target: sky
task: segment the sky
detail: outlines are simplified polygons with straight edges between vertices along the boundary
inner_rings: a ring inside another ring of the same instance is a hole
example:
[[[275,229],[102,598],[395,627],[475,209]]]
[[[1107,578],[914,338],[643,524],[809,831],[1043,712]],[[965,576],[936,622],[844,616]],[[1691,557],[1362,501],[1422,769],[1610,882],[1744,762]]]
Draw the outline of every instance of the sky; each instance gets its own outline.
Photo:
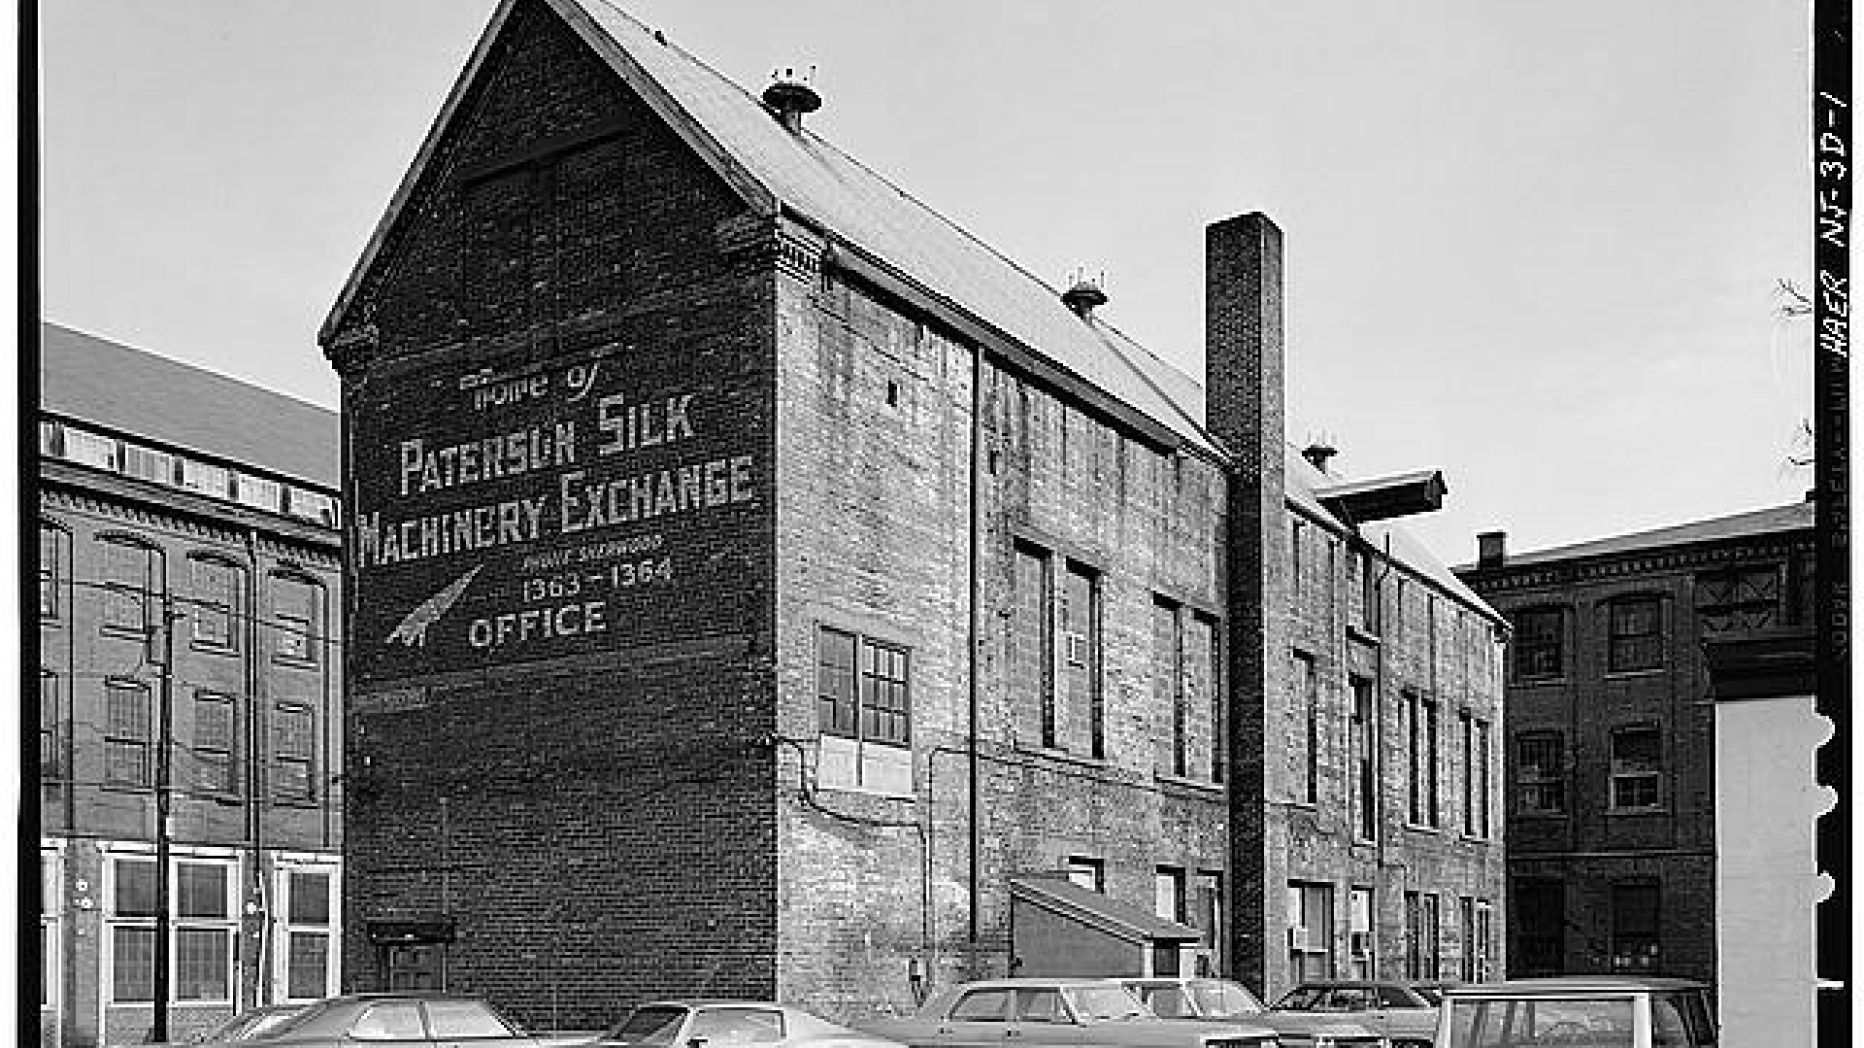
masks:
[[[824,101],[810,128],[1058,288],[1077,270],[1104,275],[1111,301],[1096,314],[1195,377],[1203,374],[1203,226],[1234,214],[1261,210],[1284,229],[1288,438],[1337,446],[1336,468],[1356,478],[1438,467],[1449,485],[1443,510],[1405,522],[1447,563],[1473,560],[1477,531],[1506,530],[1511,551],[1524,551],[1800,500],[1813,478],[1787,461],[1811,402],[1809,322],[1779,317],[1778,282],[1807,286],[1811,270],[1807,10],[1780,0],[1338,3],[1057,0],[903,2],[630,0],[621,7],[754,92],[780,67],[811,68]],[[486,0],[63,0],[40,6],[42,317],[335,408],[339,389],[314,337],[496,4]]]

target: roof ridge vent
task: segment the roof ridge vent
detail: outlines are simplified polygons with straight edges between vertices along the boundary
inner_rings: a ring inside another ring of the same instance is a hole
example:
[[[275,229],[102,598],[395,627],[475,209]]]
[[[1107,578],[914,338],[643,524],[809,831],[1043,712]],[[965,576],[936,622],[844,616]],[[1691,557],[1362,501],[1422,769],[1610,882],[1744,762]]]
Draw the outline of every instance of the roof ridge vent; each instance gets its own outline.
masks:
[[[805,77],[798,77],[793,67],[773,70],[772,81],[762,93],[762,100],[787,130],[793,133],[800,133],[804,115],[815,111],[821,107],[822,99],[811,85],[815,74],[815,66],[811,64]]]
[[[1083,270],[1077,270],[1071,278],[1070,286],[1060,296],[1062,302],[1071,310],[1084,319],[1090,318],[1094,309],[1110,300],[1104,289],[1105,279],[1104,271],[1095,279],[1089,279]]]

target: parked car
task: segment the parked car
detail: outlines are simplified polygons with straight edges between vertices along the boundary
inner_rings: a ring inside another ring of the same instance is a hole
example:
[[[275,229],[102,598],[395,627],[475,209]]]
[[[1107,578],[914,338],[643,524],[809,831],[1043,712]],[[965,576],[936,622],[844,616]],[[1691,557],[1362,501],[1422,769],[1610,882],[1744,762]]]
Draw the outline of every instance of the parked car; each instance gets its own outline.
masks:
[[[1461,983],[1453,981],[1413,981],[1408,984],[1411,989],[1433,1006],[1440,1006],[1447,991]]]
[[[604,1048],[717,1048],[724,1045],[747,1045],[820,1048],[902,1048],[897,1042],[867,1035],[830,1022],[798,1008],[762,1002],[734,1000],[668,1000],[644,1004],[634,1009],[626,1018],[591,1043]]]
[[[203,1044],[274,1048],[351,1048],[365,1044],[373,1048],[441,1046],[448,1048],[469,1045],[473,1048],[553,1048],[564,1041],[533,1038],[481,999],[423,992],[344,995],[310,1003],[256,1035],[236,1029],[227,1036]]]
[[[1280,1044],[1274,1031],[1264,1025],[1158,1018],[1138,997],[1114,980],[1082,978],[1070,979],[1015,978],[958,984],[933,993],[912,1018],[873,1024],[871,1032],[919,1048],[1090,1048],[1103,1045],[1124,1048],[1274,1048]]]
[[[1707,1048],[1718,1043],[1718,1033],[1705,984],[1685,980],[1649,978],[1570,976],[1461,985],[1447,991],[1434,1044],[1441,1048],[1509,1048],[1526,1045],[1580,1048]]]
[[[1326,980],[1301,983],[1282,996],[1271,1008],[1271,1016],[1350,1016],[1352,1021],[1389,1040],[1393,1048],[1430,1048],[1437,1027],[1438,1009],[1427,998],[1405,983],[1392,980]]]
[[[306,1007],[304,1002],[292,1004],[279,1004],[256,1007],[240,1013],[205,1031],[174,1040],[141,1044],[141,1048],[185,1048],[205,1044],[221,1044],[247,1041],[266,1033]]]
[[[1267,1026],[1275,1030],[1284,1048],[1388,1048],[1385,1039],[1365,1026],[1330,1016],[1269,1012],[1247,988],[1231,980],[1203,977],[1159,977],[1119,979],[1161,1018],[1186,1018],[1207,1021],[1235,1021]]]

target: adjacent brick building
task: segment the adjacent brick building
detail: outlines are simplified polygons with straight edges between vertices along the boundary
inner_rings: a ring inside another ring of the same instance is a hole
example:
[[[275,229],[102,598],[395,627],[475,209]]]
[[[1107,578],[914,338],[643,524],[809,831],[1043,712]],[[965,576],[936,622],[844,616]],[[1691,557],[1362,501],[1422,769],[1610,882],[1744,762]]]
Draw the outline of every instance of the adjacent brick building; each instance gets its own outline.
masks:
[[[40,1022],[43,1045],[120,1044],[146,1040],[153,1020],[158,902],[155,827],[165,739],[170,773],[169,1034],[179,1041],[257,1003],[323,997],[337,987],[342,799],[332,763],[342,751],[335,617],[341,595],[335,413],[141,351],[47,323],[42,327],[38,459],[39,814],[42,885]]]
[[[1762,637],[1778,629],[1811,624],[1814,506],[1807,502],[1524,554],[1508,554],[1501,533],[1484,535],[1478,564],[1462,570],[1463,578],[1509,617],[1513,626],[1507,689],[1508,758],[1508,873],[1514,912],[1508,924],[1510,975],[1627,972],[1716,978],[1716,715],[1703,645]]]
[[[1502,864],[1489,740],[1500,730],[1499,618],[1388,520],[1442,497],[1436,473],[1358,484],[1331,477],[1284,442],[1279,230],[1259,214],[1212,225],[1207,381],[1181,374],[1095,316],[1098,288],[1050,289],[804,128],[817,99],[804,84],[777,83],[759,100],[600,0],[512,0],[499,7],[319,337],[343,381],[346,495],[351,501],[346,985],[440,985],[484,993],[540,1026],[594,1025],[644,997],[673,994],[776,996],[846,1019],[909,1006],[928,983],[1046,966],[1035,915],[1100,904],[1153,910],[1142,966],[1220,969],[1272,994],[1303,973],[1481,974],[1498,949]]]

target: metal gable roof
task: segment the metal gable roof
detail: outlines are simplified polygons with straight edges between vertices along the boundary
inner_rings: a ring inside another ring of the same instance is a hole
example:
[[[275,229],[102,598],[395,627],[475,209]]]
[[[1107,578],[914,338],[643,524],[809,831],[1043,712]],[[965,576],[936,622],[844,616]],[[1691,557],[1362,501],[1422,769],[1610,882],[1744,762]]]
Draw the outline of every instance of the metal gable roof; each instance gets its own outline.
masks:
[[[1816,508],[1811,500],[1796,503],[1561,546],[1542,550],[1507,554],[1501,569],[1616,555],[1691,544],[1762,536],[1814,528]],[[1498,570],[1471,564],[1462,566],[1462,570]]]
[[[1100,323],[1084,320],[1062,303],[1056,290],[807,129],[792,134],[749,92],[603,0],[554,0],[565,7],[573,3],[701,129],[790,212],[887,265],[891,269],[1167,427],[1194,446],[1214,451],[1212,442],[1145,372],[1168,367],[1149,354],[1143,363],[1128,359],[1119,346],[1128,341]],[[624,67],[616,71],[640,90]]]
[[[242,463],[333,491],[339,488],[340,427],[337,412],[168,358],[47,322],[41,324],[39,409],[43,412],[231,463]]]

